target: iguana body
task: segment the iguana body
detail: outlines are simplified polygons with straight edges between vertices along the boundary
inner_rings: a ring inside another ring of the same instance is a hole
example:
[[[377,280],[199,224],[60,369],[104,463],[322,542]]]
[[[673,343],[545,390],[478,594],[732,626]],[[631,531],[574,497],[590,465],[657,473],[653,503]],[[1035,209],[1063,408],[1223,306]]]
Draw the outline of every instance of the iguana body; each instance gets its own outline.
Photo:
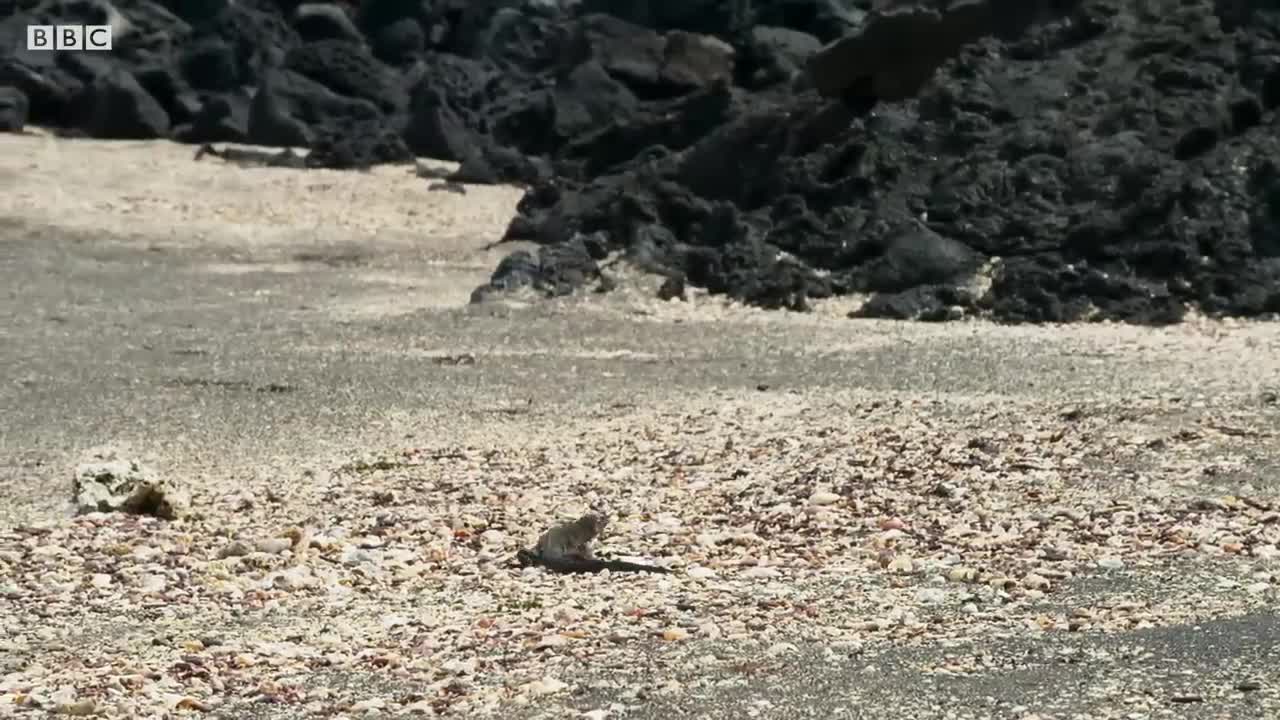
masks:
[[[597,558],[590,547],[591,541],[601,534],[607,524],[607,518],[596,514],[587,514],[571,522],[556,525],[542,534],[533,548],[520,550],[515,558],[523,566],[539,565],[554,572],[569,573],[588,572],[592,573],[608,570],[615,572],[644,572],[667,573],[671,571],[662,567]]]

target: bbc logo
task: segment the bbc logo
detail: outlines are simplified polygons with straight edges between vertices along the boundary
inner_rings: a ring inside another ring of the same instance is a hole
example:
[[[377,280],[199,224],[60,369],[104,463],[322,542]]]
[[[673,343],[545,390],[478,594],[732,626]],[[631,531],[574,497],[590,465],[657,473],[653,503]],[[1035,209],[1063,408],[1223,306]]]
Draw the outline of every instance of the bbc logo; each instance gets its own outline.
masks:
[[[112,27],[108,25],[43,25],[39,26],[27,26],[27,50],[69,50],[110,51],[112,47]]]

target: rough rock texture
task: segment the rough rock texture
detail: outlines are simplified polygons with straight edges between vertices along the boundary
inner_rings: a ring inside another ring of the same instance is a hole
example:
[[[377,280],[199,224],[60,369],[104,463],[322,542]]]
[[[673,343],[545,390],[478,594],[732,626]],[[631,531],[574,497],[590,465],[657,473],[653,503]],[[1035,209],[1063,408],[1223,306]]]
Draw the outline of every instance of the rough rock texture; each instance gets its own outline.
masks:
[[[77,466],[74,473],[76,510],[80,513],[101,512],[122,512],[151,515],[164,519],[175,519],[190,511],[190,498],[187,492],[160,478],[152,471],[137,461],[121,456],[119,452],[109,449],[91,451],[87,459]]]
[[[1079,6],[1077,0],[962,0],[954,3],[888,4],[882,11],[871,14],[860,28],[811,56],[808,63],[815,89],[826,94],[833,95],[848,91],[890,101],[914,97],[942,63],[955,56],[963,46],[989,36],[1015,40],[1031,26],[1063,16],[1065,10]]]
[[[815,299],[861,292],[871,297],[856,314],[940,320],[979,315],[1012,322],[1117,319],[1147,323],[1175,322],[1190,309],[1251,317],[1280,311],[1280,120],[1280,7],[1264,0],[758,0],[525,0],[329,3],[25,0],[0,23],[0,83],[28,98],[29,122],[102,137],[168,137],[191,143],[237,141],[311,148],[307,166],[355,168],[427,154],[461,163],[452,181],[525,183],[530,188],[506,236],[546,245],[543,252],[513,256],[475,298],[519,285],[553,296],[600,279],[596,261],[616,253],[669,278],[664,295],[689,283],[760,306],[804,310]],[[109,21],[121,23],[113,54],[28,53],[20,43],[26,23]]]
[[[24,128],[28,118],[29,110],[29,103],[25,95],[21,90],[11,87],[0,87],[0,132],[21,132]]]

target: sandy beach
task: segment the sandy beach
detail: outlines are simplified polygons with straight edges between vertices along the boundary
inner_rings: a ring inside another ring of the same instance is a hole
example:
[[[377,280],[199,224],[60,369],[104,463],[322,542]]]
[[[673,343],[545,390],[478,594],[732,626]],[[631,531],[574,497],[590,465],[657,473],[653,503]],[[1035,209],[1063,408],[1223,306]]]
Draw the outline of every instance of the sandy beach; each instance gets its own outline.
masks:
[[[523,297],[468,306],[467,298],[512,246],[495,247],[521,195],[519,188],[469,186],[466,193],[435,192],[406,165],[350,173],[237,167],[167,142],[69,141],[37,133],[0,136],[0,694],[0,715],[77,709],[107,717],[366,717],[405,714],[459,717],[976,718],[1264,717],[1280,709],[1280,325],[1201,319],[1162,329],[1103,324],[1040,327],[849,320],[838,302],[804,314],[760,311],[696,293],[688,302],[655,300],[657,281],[618,267],[620,291],[545,301]],[[92,448],[114,447],[191,492],[191,516],[172,521],[115,514],[72,515],[72,471]],[[667,576],[558,576],[508,563],[549,524],[602,505],[614,516],[601,552],[670,566]]]

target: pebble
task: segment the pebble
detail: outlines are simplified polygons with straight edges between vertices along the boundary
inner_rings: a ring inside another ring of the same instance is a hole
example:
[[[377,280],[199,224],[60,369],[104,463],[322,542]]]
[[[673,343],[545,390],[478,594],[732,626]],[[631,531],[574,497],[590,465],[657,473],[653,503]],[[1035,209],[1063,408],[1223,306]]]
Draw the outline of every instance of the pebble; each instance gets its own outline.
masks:
[[[715,547],[720,542],[720,536],[709,533],[700,533],[695,536],[695,540],[698,545],[707,548]]]
[[[838,494],[830,492],[817,492],[812,495],[809,500],[811,504],[821,506],[831,505],[836,503],[842,498]]]
[[[562,691],[568,688],[568,684],[553,677],[547,677],[542,679],[528,683],[522,687],[527,693],[535,696],[539,696],[551,694]]]
[[[361,565],[367,563],[376,565],[378,556],[368,550],[352,546],[344,546],[342,550],[342,556],[341,561],[344,565],[351,566]]]
[[[911,557],[903,555],[899,555],[891,560],[888,565],[887,569],[891,572],[903,574],[909,574],[915,572],[915,564]]]
[[[281,553],[291,548],[293,544],[291,540],[287,538],[269,538],[260,540],[254,545],[257,551],[272,555]]]
[[[174,708],[178,710],[191,710],[199,712],[207,712],[211,710],[212,706],[196,698],[189,696],[184,696],[175,703]]]
[[[99,711],[97,704],[93,699],[83,699],[79,701],[60,703],[55,706],[55,712],[59,714],[78,716],[87,716],[95,714]]]
[[[457,675],[467,675],[474,674],[478,667],[478,661],[475,657],[464,660],[460,659],[455,659],[445,662],[441,667],[447,672]]]
[[[1051,583],[1048,579],[1033,573],[1026,576],[1022,582],[1023,586],[1032,590],[1042,591],[1050,588]]]
[[[273,579],[275,587],[285,590],[296,590],[319,585],[319,580],[311,574],[310,570],[304,567],[292,567],[276,574]]]
[[[565,636],[558,634],[543,636],[535,646],[535,649],[545,649],[562,647],[568,644],[569,640]]]
[[[1101,568],[1114,570],[1117,569],[1121,569],[1124,567],[1124,563],[1123,559],[1112,557],[1098,559],[1096,563]]]
[[[663,631],[662,636],[665,641],[678,641],[686,639],[689,637],[689,631],[683,628],[675,627],[677,628],[669,628]]]
[[[223,547],[218,554],[219,558],[243,557],[248,555],[253,552],[253,547],[248,543],[243,541],[237,540]]]
[[[785,642],[779,642],[769,647],[766,651],[766,656],[771,657],[775,657],[786,654],[793,654],[798,652],[798,648],[793,644]]]
[[[67,549],[59,545],[53,544],[36,546],[31,552],[32,555],[38,557],[58,557],[72,554]]]
[[[967,583],[976,581],[978,577],[978,573],[975,569],[963,566],[959,566],[950,569],[947,574],[947,579],[952,582]]]
[[[1060,561],[1068,559],[1070,555],[1069,551],[1063,548],[1055,547],[1048,547],[1043,550],[1043,556],[1046,560],[1055,561]]]
[[[946,591],[938,588],[922,588],[916,592],[916,601],[926,604],[939,604],[945,602],[947,595]]]
[[[435,715],[436,711],[432,700],[428,699],[424,699],[412,703],[405,706],[405,711],[413,715]]]
[[[705,621],[696,626],[699,633],[702,637],[709,639],[717,639],[721,637],[723,633],[719,625],[713,621]]]
[[[162,591],[166,588],[168,583],[166,579],[163,575],[152,573],[148,573],[138,576],[138,586],[141,591],[145,593],[157,593]]]
[[[708,579],[716,577],[716,572],[709,568],[701,566],[695,566],[686,571],[687,576],[697,579]]]
[[[1234,686],[1236,690],[1243,692],[1250,692],[1259,690],[1263,687],[1260,682],[1253,680],[1242,680]]]
[[[899,518],[894,517],[880,519],[877,524],[881,530],[892,531],[899,531],[894,534],[895,537],[900,537],[906,526],[905,522]]]

